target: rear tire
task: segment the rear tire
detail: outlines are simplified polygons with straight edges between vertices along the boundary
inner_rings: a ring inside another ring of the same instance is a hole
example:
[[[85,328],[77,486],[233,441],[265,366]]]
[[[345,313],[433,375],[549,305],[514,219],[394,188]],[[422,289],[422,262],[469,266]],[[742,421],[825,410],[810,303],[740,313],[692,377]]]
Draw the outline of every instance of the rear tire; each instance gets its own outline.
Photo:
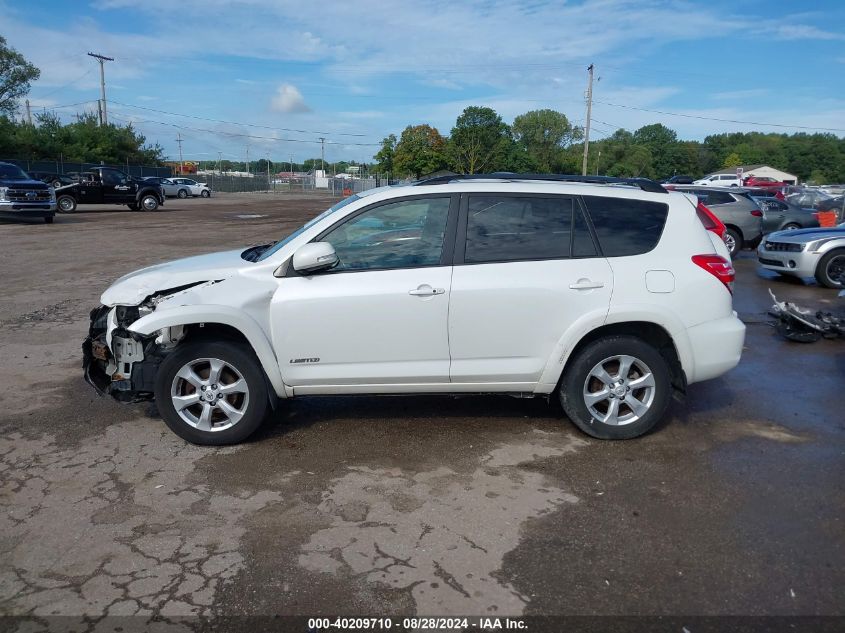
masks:
[[[158,410],[168,427],[181,438],[198,445],[223,445],[240,443],[255,432],[262,424],[268,412],[268,391],[264,373],[252,350],[242,344],[226,341],[200,341],[179,347],[163,360],[156,375],[155,398]],[[212,373],[218,367],[217,377]]]
[[[819,284],[831,289],[842,289],[845,285],[842,280],[843,275],[845,275],[845,248],[837,248],[824,255],[819,262],[817,267],[815,276]]]
[[[565,413],[576,426],[590,436],[600,439],[631,439],[647,433],[663,418],[669,405],[672,389],[668,363],[658,350],[644,341],[633,336],[611,336],[589,343],[570,361],[559,387],[559,397]]]
[[[51,186],[55,189],[56,189],[62,186],[62,182],[59,180],[57,179],[52,181]]]
[[[741,234],[733,228],[726,228],[726,244],[728,247],[731,257],[734,258],[740,251],[742,247],[743,241]]]
[[[188,191],[184,189],[179,189],[178,194],[177,192],[177,197],[181,199],[184,199],[188,197]]]
[[[796,230],[801,228],[800,224],[794,223],[788,223],[780,230]]]
[[[210,195],[210,191],[206,190],[202,190],[201,193],[201,197],[205,198],[209,198],[211,194]]]
[[[61,195],[57,200],[57,210],[62,213],[70,213],[75,211],[77,207],[77,203],[74,197],[69,195]]]

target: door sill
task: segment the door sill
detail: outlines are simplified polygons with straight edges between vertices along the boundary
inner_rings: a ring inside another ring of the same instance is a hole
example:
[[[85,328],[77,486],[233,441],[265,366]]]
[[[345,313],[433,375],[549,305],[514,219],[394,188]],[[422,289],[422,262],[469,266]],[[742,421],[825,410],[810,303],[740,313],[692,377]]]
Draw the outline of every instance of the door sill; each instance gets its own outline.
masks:
[[[453,393],[489,393],[534,392],[538,383],[526,382],[484,383],[410,383],[388,384],[352,384],[314,385],[296,386],[292,388],[293,396],[314,395],[374,394],[406,394],[410,395],[424,393],[448,394]]]

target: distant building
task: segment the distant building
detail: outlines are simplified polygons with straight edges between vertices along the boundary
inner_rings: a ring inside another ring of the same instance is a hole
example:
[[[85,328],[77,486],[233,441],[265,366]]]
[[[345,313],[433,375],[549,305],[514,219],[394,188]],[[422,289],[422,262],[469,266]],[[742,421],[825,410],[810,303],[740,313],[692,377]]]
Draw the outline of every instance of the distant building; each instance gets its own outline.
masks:
[[[757,165],[742,165],[744,179],[750,176],[763,177],[770,177],[780,181],[792,184],[797,184],[798,180],[797,176],[766,165],[759,164]],[[732,167],[713,172],[715,174],[735,174],[737,167]]]

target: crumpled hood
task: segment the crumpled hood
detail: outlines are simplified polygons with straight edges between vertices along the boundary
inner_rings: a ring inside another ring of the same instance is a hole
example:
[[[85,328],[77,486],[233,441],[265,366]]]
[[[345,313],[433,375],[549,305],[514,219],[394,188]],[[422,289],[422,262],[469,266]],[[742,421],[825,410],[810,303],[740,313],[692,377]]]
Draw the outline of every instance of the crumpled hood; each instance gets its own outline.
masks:
[[[124,276],[115,281],[101,296],[101,303],[108,306],[121,305],[138,305],[151,294],[200,282],[227,279],[237,274],[241,268],[250,265],[240,257],[244,249],[239,249],[181,259],[140,269]]]

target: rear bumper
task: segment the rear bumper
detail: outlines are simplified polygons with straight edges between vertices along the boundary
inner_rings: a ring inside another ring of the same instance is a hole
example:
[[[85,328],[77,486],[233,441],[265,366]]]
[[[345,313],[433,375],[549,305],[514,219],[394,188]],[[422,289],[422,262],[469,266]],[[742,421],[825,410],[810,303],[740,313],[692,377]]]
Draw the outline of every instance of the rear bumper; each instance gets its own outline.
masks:
[[[693,361],[693,374],[687,376],[689,384],[715,378],[736,367],[740,360],[744,343],[746,327],[743,322],[739,320],[734,312],[730,317],[706,322],[688,329]]]

